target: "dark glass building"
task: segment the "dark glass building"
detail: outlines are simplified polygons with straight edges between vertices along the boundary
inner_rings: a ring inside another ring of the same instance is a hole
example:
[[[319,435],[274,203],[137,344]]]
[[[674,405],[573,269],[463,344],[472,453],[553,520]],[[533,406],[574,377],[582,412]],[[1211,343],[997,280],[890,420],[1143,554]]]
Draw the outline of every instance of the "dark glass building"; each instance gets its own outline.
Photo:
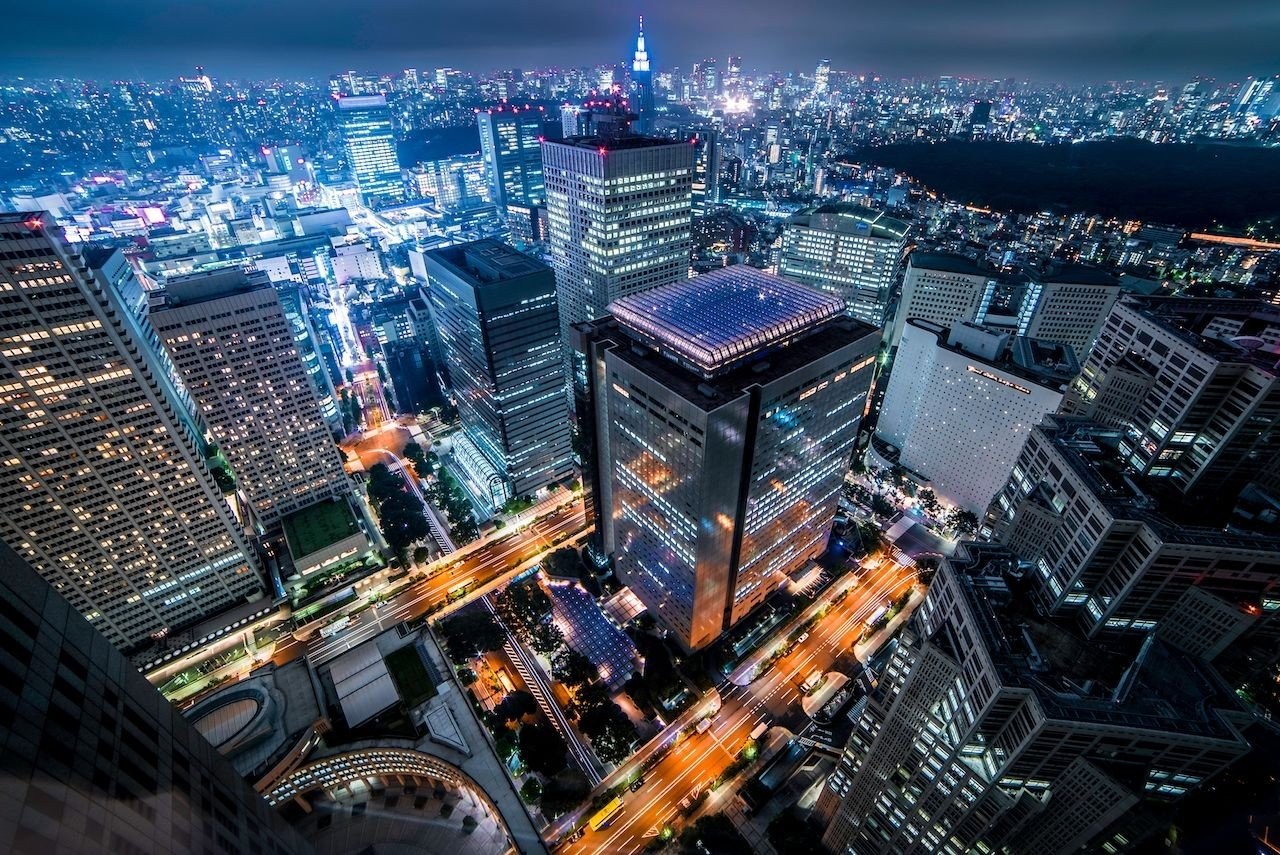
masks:
[[[542,163],[541,143],[545,134],[542,108],[523,108],[505,105],[480,112],[477,116],[482,152],[486,173],[491,189],[491,201],[504,213],[509,205],[537,205],[545,200]]]
[[[619,576],[687,650],[704,647],[758,606],[792,573],[824,551],[870,384],[879,332],[845,316],[841,300],[749,267],[734,266],[617,300],[610,307],[611,317],[575,327],[574,344],[585,358],[581,428],[586,436],[593,512],[602,550],[613,557]]]
[[[238,775],[233,766],[144,679],[117,650],[12,550],[0,543],[0,777],[0,851],[36,855],[56,853],[255,853],[273,855],[310,852],[310,846]]]
[[[573,474],[568,412],[559,335],[555,280],[550,268],[498,241],[482,240],[425,253],[431,312],[449,373],[465,438],[454,454],[495,509],[512,496],[525,496]],[[467,460],[473,446],[485,460]],[[486,461],[501,483],[484,474]]]

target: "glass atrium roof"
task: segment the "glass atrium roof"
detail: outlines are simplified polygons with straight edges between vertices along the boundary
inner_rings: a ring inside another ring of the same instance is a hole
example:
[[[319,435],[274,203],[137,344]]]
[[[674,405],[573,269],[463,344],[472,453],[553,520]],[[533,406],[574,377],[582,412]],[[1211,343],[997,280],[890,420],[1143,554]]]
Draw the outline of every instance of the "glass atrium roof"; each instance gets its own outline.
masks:
[[[744,265],[736,265],[619,299],[609,305],[609,312],[623,326],[709,373],[719,371],[751,354],[844,313],[844,302],[839,298]]]

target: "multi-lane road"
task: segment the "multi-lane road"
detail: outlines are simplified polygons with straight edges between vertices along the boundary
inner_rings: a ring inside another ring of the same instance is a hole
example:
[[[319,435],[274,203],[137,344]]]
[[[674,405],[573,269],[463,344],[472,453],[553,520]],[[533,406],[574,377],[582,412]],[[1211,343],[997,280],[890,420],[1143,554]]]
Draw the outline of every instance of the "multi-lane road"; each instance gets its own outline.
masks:
[[[320,664],[404,621],[418,617],[464,591],[471,595],[514,575],[558,544],[585,531],[584,510],[581,501],[566,506],[555,516],[540,519],[499,540],[493,540],[463,554],[447,556],[436,563],[427,578],[407,588],[377,607],[363,612],[358,623],[328,639],[312,638],[304,642],[288,636],[278,642],[271,659],[279,665],[306,654],[314,664]]]
[[[725,680],[718,688],[722,707],[707,732],[688,736],[645,774],[643,785],[635,792],[624,793],[622,809],[610,824],[561,847],[556,853],[613,853],[629,855],[640,851],[667,826],[682,821],[682,802],[690,804],[733,762],[758,724],[769,724],[794,713],[802,696],[799,687],[813,671],[826,671],[858,642],[867,622],[888,598],[898,597],[912,588],[916,571],[888,561],[871,568],[843,600],[832,606],[810,631],[808,637],[779,659],[763,675],[744,687]],[[705,809],[714,813],[730,795],[730,788],[724,787],[709,795]]]

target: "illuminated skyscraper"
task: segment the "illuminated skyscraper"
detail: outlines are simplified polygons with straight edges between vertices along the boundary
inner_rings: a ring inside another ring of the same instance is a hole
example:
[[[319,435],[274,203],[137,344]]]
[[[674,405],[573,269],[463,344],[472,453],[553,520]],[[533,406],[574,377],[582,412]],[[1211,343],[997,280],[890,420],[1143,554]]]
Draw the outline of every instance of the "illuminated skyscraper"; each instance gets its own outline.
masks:
[[[844,299],[849,315],[873,326],[883,326],[910,225],[883,213],[854,204],[835,203],[804,211],[789,219],[783,231],[779,274]]]
[[[1167,490],[1167,483],[1130,468],[1127,433],[1076,417],[1050,416],[1030,432],[1008,478],[992,500],[985,519],[992,537],[1016,552],[1033,569],[1029,574],[1042,614],[1070,615],[1090,638],[1136,637],[1173,631],[1185,635],[1190,627],[1202,622],[1196,651],[1210,660],[1227,651],[1231,660],[1248,651],[1257,655],[1256,664],[1274,663],[1280,655],[1280,537],[1275,536],[1274,512],[1251,521],[1233,517],[1234,494],[1214,494],[1209,502],[1190,501]],[[1193,618],[1182,601],[1192,588],[1197,596]],[[1263,670],[1234,663],[1232,670]]]
[[[364,202],[371,207],[401,202],[404,197],[404,186],[399,163],[391,114],[384,95],[369,95],[337,98],[338,122],[344,141],[348,165]]]
[[[686,650],[704,647],[758,606],[792,573],[824,551],[871,379],[879,332],[844,316],[841,300],[749,267],[734,266],[619,299],[609,306],[612,317],[574,328],[574,346],[584,355],[591,417],[579,419],[591,452],[592,511],[604,552],[612,553],[619,576]]]
[[[544,142],[542,151],[550,236],[549,247],[555,273],[563,342],[567,342],[571,325],[603,316],[610,301],[687,277],[692,243],[691,190],[695,147],[689,143],[630,134],[625,113],[617,109],[593,111],[589,122],[597,134]]]
[[[1128,644],[1101,644],[1083,637],[1070,621],[1047,619],[1022,588],[1017,556],[992,544],[964,543],[939,569],[924,600],[905,629],[873,693],[854,706],[855,728],[843,755],[817,802],[817,813],[828,825],[823,840],[828,851],[839,854],[913,852],[959,855],[981,852],[1035,853],[1039,855],[1130,851],[1146,836],[1169,827],[1184,796],[1223,772],[1251,749],[1242,731],[1253,719],[1228,685],[1201,659],[1158,637]]]
[[[740,56],[730,56],[728,59],[726,72],[725,83],[726,94],[733,95],[738,93],[741,87],[741,78],[742,60]]]
[[[692,191],[693,210],[696,215],[703,215],[719,204],[720,198],[719,178],[720,162],[720,154],[718,140],[718,131],[713,128],[701,128],[695,133],[694,144],[697,149],[695,161]]]
[[[0,768],[6,785],[0,799],[0,851],[23,855],[51,853],[249,852],[277,855],[311,852],[310,846],[243,780],[230,763],[113,646],[10,549],[0,543],[0,710]]]
[[[1076,264],[1065,264],[1052,267],[1031,277],[1020,307],[1018,319],[1018,334],[1070,344],[1078,354],[1088,354],[1120,292],[1118,280],[1111,274],[1099,268]]]
[[[701,65],[701,78],[703,95],[708,99],[715,99],[720,94],[721,86],[721,79],[717,60],[710,58],[703,61]]]
[[[639,20],[639,30],[631,70],[631,81],[633,93],[633,101],[639,118],[636,123],[636,132],[645,133],[651,131],[654,111],[653,80],[649,55],[646,48],[643,26],[643,15]]]
[[[891,346],[897,346],[908,319],[914,318],[950,327],[957,322],[977,320],[983,309],[990,304],[996,285],[993,272],[981,267],[967,257],[943,253],[927,253],[916,251],[911,254],[903,281],[901,295],[891,328],[887,332],[886,339]]]
[[[541,142],[544,135],[543,112],[541,108],[523,108],[511,106],[502,106],[482,111],[477,116],[482,152],[491,193],[490,198],[504,214],[509,204],[536,205],[544,200]]]
[[[208,431],[228,460],[260,526],[272,527],[286,515],[326,499],[345,498],[352,492],[339,452],[321,414],[320,399],[295,344],[293,332],[275,290],[263,275],[250,279],[237,268],[170,279],[166,284],[163,304],[152,306],[150,321],[198,405]]]
[[[829,89],[829,79],[831,67],[830,60],[824,60],[819,62],[816,68],[814,78],[814,92],[815,96],[820,97],[825,96]]]
[[[911,317],[905,325],[877,424],[877,436],[899,449],[901,465],[928,478],[937,495],[980,516],[996,491],[1003,485],[1031,429],[1060,405],[1066,386],[1080,369],[1070,346],[1019,337],[964,322],[953,323],[950,329],[926,320]]]
[[[1269,490],[1280,492],[1280,373],[1275,349],[1280,345],[1280,312],[1259,300],[1127,297],[1114,305],[1062,411],[1085,416],[1127,434],[1122,449],[1128,465],[1140,473],[1167,481],[1172,489],[1211,501],[1225,494],[1234,495],[1248,480],[1258,480]]]
[[[432,316],[449,372],[463,431],[501,480],[501,485],[469,472],[485,492],[494,511],[512,496],[525,496],[572,475],[573,464],[554,275],[546,265],[495,240],[483,240],[427,252],[425,262],[430,285],[427,291]]]
[[[203,460],[202,441],[190,431],[126,318],[133,313],[115,290],[61,243],[54,231],[33,214],[0,214],[0,257],[11,259],[0,268],[0,403],[5,414],[0,422],[0,535],[116,646],[126,650],[146,642],[150,634],[194,622],[265,591],[252,553]]]

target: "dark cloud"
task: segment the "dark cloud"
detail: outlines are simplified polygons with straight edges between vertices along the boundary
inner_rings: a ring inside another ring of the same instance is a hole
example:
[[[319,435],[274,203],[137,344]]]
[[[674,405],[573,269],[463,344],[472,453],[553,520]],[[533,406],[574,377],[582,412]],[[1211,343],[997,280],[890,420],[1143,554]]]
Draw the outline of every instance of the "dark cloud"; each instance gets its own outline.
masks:
[[[818,58],[830,58],[836,67],[896,76],[948,74],[1091,80],[1275,73],[1280,41],[1280,3],[1275,0],[1064,0],[1050,4],[1033,0],[917,0],[905,2],[842,0],[625,0],[621,3],[530,0],[65,0],[47,3],[12,0],[5,4],[5,51],[0,54],[0,69],[11,73],[112,75],[171,74],[200,63],[221,74],[323,74],[349,67],[377,70],[448,65],[480,71],[501,67],[577,66],[616,61],[626,56],[637,13],[646,14],[651,49],[660,67],[685,66],[704,56],[741,55],[747,68],[809,70]]]

